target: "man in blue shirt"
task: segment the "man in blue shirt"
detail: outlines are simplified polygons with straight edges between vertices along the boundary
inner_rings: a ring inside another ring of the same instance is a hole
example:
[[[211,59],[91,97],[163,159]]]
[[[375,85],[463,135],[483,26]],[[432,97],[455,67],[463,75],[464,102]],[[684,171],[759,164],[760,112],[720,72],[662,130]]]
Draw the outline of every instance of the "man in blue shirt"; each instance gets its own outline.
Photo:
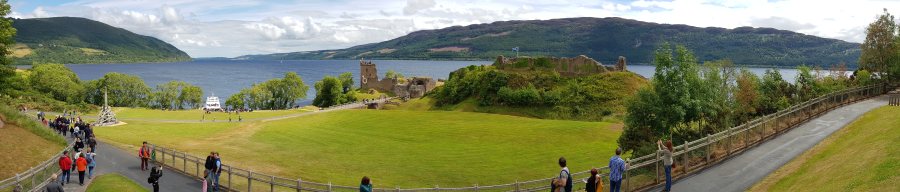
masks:
[[[611,158],[608,166],[610,169],[610,192],[619,192],[621,188],[622,180],[622,174],[627,170],[627,164],[620,156],[622,152],[621,148],[617,148],[615,152],[616,155]]]

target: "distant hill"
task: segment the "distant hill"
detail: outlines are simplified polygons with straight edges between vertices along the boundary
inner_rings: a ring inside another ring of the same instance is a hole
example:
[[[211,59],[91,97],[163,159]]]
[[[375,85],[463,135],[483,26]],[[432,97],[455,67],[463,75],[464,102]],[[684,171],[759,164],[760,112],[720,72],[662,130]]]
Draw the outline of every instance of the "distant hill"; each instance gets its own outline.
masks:
[[[685,25],[660,24],[620,18],[567,18],[563,19],[516,21],[506,21],[465,26],[457,26],[434,30],[417,31],[398,38],[383,42],[356,46],[345,49],[244,56],[237,59],[357,59],[361,58],[372,59],[482,59],[491,60],[499,55],[511,56],[516,54],[510,49],[520,47],[520,55],[543,56],[572,57],[583,54],[607,64],[613,63],[618,56],[626,56],[631,63],[649,63],[653,56],[653,51],[663,42],[682,44],[692,50],[701,61],[709,60],[730,59],[738,64],[767,66],[828,65],[844,62],[851,67],[855,66],[860,53],[859,44],[807,35],[789,31],[766,28],[741,27],[733,29],[715,28],[701,28]]]
[[[118,63],[187,61],[191,59],[186,53],[167,43],[153,37],[139,35],[124,29],[114,27],[94,20],[72,17],[57,17],[53,18],[13,19],[13,27],[17,29],[16,44],[12,55],[16,58],[16,64],[51,63]]]

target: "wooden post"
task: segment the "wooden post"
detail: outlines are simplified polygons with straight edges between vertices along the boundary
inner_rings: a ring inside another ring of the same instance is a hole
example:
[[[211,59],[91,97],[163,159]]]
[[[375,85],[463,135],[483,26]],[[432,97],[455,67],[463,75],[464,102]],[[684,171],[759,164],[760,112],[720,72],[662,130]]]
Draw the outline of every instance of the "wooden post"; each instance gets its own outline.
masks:
[[[183,169],[181,169],[185,172],[187,172],[186,165],[187,160],[186,155],[186,153],[184,152],[182,152],[183,165]]]
[[[275,185],[275,176],[271,176],[270,185],[270,192],[274,192],[275,190],[274,191]]]
[[[195,166],[196,174],[199,178],[201,175],[199,173],[199,161],[197,161],[196,163],[195,161]]]
[[[328,187],[327,191],[330,192],[332,192],[332,184],[333,183],[329,182],[327,187]]]
[[[477,191],[475,192],[479,191],[479,189],[478,184],[475,184],[474,187],[474,191]]]
[[[655,164],[655,171],[656,169],[654,176],[654,184],[660,183],[659,182],[659,171],[660,157],[659,152],[656,152],[654,164]]]
[[[689,170],[689,166],[688,168],[689,162],[689,142],[687,141],[685,141],[684,148],[684,167],[683,169],[686,176]]]
[[[726,155],[724,156],[729,156],[731,153],[732,140],[731,137],[732,129],[728,128],[726,132],[725,138],[726,140]]]
[[[301,192],[302,190],[302,181],[299,177],[297,180],[297,184],[296,186],[297,192]]]
[[[252,191],[252,173],[253,175],[252,171],[248,171],[247,178],[248,183],[247,186],[248,190],[246,191]]]
[[[712,151],[711,150],[711,135],[709,134],[707,134],[705,144],[706,142],[706,161],[708,166],[710,163],[710,159]]]
[[[233,189],[231,184],[232,182],[232,167],[230,166],[228,166],[228,187],[229,189]]]
[[[520,185],[517,179],[515,182],[515,192],[519,192],[520,190]]]

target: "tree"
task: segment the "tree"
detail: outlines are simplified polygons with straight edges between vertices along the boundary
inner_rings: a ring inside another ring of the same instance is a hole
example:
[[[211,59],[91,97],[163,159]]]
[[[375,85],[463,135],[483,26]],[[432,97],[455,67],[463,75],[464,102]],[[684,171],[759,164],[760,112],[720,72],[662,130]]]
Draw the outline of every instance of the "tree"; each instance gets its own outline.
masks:
[[[32,74],[30,78],[31,84],[36,91],[47,93],[57,100],[73,103],[80,101],[84,88],[76,74],[62,64],[40,64],[32,67]]]
[[[300,76],[293,72],[287,72],[283,78],[279,78],[271,79],[261,83],[251,85],[251,87],[243,89],[237,94],[233,95],[226,101],[226,105],[240,109],[246,108],[257,109],[287,109],[295,106],[297,100],[306,98],[309,87],[305,84]]]
[[[404,78],[404,75],[393,70],[388,70],[385,74],[385,78],[389,78],[389,79],[393,78],[400,79]]]
[[[736,82],[737,85],[735,94],[735,103],[737,116],[736,117],[739,122],[747,121],[757,114],[757,109],[759,105],[759,95],[758,88],[759,80],[757,76],[747,69],[741,69]]]
[[[669,133],[680,126],[685,125],[681,123],[697,119],[699,112],[697,98],[691,96],[694,91],[692,85],[698,85],[698,73],[696,60],[692,53],[685,47],[680,45],[676,46],[674,52],[669,44],[664,44],[656,51],[654,63],[656,65],[655,74],[652,83],[654,89],[660,100],[661,104],[669,107],[669,112],[658,114],[661,125],[667,128]]]
[[[639,90],[634,96],[625,103],[628,112],[624,119],[625,126],[622,135],[618,140],[619,145],[624,148],[630,150],[635,150],[635,154],[647,154],[656,148],[646,148],[654,138],[659,138],[668,134],[669,130],[663,123],[659,114],[662,114],[668,110],[654,91],[652,85]]]
[[[353,78],[353,74],[349,72],[345,72],[345,73],[340,74],[338,78],[341,80],[342,84],[342,89],[344,93],[346,93],[352,90],[353,90],[353,85],[354,83]]]
[[[798,72],[798,76],[797,76],[795,84],[799,101],[805,101],[816,97],[818,92],[818,84],[815,75],[812,74],[811,68],[804,65],[802,65],[797,68]]]
[[[225,105],[231,108],[232,109],[245,109],[246,107],[246,100],[247,94],[242,90],[241,92],[231,95],[226,101]]]
[[[784,80],[778,69],[768,69],[764,74],[761,82],[759,86],[760,100],[759,112],[762,114],[770,114],[789,107],[791,99],[790,98],[792,94],[792,85]]]
[[[861,45],[861,54],[859,60],[859,64],[862,69],[867,70],[873,73],[878,74],[887,73],[889,69],[900,68],[900,46],[897,33],[898,27],[897,23],[894,23],[894,17],[884,8],[884,14],[877,16],[875,21],[866,28],[866,37],[864,41]],[[889,79],[900,74],[888,74]]]
[[[7,15],[11,13],[11,8],[7,0],[0,0],[0,56],[0,80],[0,93],[12,88],[10,87],[12,78],[15,74],[14,67],[10,66],[13,62],[12,58],[9,56],[12,50],[11,46],[15,44],[14,36],[16,35],[16,29],[12,27],[12,20]]]
[[[115,72],[106,73],[101,79],[92,80],[85,83],[85,101],[95,105],[103,105],[104,92],[107,92],[109,105],[119,107],[136,107],[147,106],[151,92],[150,89],[140,77],[133,75],[124,74]]]
[[[855,79],[857,85],[862,86],[870,85],[872,83],[872,79],[871,74],[869,71],[865,70],[860,70],[856,72]]]
[[[343,90],[343,82],[338,78],[331,76],[326,76],[320,81],[316,82],[315,86],[317,94],[313,101],[313,106],[324,107],[328,107],[356,101],[355,95],[351,91],[345,94]]]
[[[180,89],[182,86],[183,82],[173,80],[163,84],[158,84],[156,87],[156,92],[153,93],[153,97],[155,102],[155,108],[174,110],[180,109],[183,107],[179,104],[182,103],[178,101],[178,97],[180,93]]]
[[[192,109],[200,108],[203,103],[203,93],[202,88],[187,83],[183,83],[178,98],[178,102],[183,106],[187,106]]]

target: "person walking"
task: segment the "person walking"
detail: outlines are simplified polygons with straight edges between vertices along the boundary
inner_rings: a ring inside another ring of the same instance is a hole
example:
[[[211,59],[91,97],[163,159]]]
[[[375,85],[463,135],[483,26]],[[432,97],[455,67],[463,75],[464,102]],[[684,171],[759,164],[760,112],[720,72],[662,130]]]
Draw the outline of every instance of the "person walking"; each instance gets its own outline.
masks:
[[[148,177],[148,182],[152,185],[153,189],[154,192],[159,192],[159,178],[161,178],[163,174],[162,172],[162,168],[160,164],[158,164],[152,168],[150,174],[149,179]]]
[[[63,185],[69,183],[72,163],[73,162],[69,157],[69,153],[67,149],[60,158],[58,163],[60,168],[62,172],[60,183]]]
[[[79,183],[82,187],[84,184],[84,182],[85,172],[87,168],[87,161],[83,153],[82,152],[76,161],[77,170],[79,175]]]
[[[58,175],[54,173],[50,178],[50,180],[48,184],[45,187],[46,192],[64,192],[64,190],[60,182],[57,182],[58,178]]]
[[[585,183],[585,192],[602,192],[603,188],[602,179],[597,168],[592,168],[590,171],[591,175],[590,176]]]
[[[85,155],[88,163],[88,178],[91,179],[93,178],[93,169],[95,168],[96,164],[96,158],[95,160],[96,153],[94,153],[94,149],[92,148],[87,148]]]
[[[359,187],[359,191],[362,192],[372,192],[373,186],[370,179],[366,176],[364,176],[361,181],[361,183]]]
[[[618,192],[621,190],[622,178],[623,173],[626,171],[628,165],[620,156],[622,152],[622,148],[617,148],[615,152],[615,156],[611,158],[608,166],[610,169],[610,192]]]
[[[150,168],[148,163],[150,156],[150,149],[147,145],[147,143],[145,140],[142,144],[142,146],[139,150],[139,155],[141,162],[141,170],[144,171],[148,170]]]
[[[552,183],[553,185],[553,191],[556,192],[572,192],[573,185],[570,172],[569,171],[566,160],[564,157],[560,157],[558,161],[558,163],[561,168],[561,170],[557,178],[554,179]]]
[[[87,145],[92,149],[92,152],[95,152],[96,150],[97,142],[95,137],[94,136],[90,136],[92,137],[89,137],[87,141]]]
[[[73,147],[74,147],[74,151],[80,151],[85,147],[84,142],[80,139],[82,138],[76,137],[75,139],[75,143]]]
[[[671,176],[673,161],[673,155],[674,151],[671,140],[666,141],[665,144],[660,140],[657,141],[658,152],[662,157],[664,165],[665,178],[666,180],[665,187],[663,191],[667,192],[671,191],[671,184],[672,186]]]

